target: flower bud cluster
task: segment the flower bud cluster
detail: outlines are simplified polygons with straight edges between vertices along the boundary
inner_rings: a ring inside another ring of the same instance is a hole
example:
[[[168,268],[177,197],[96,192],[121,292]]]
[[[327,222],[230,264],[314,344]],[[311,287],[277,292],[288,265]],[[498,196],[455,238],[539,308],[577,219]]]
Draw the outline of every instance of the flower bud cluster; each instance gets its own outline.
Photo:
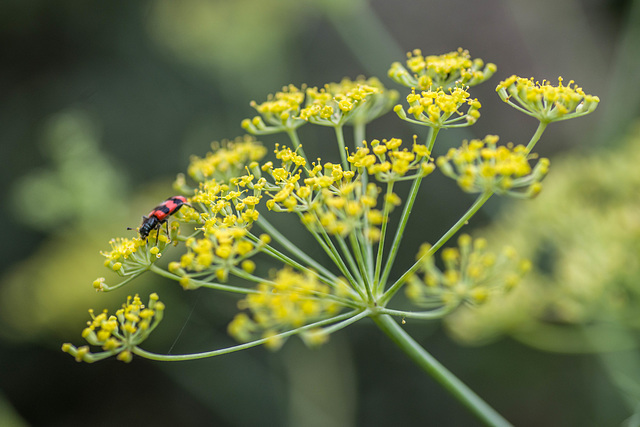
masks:
[[[513,75],[498,85],[496,90],[503,101],[528,115],[535,117],[543,123],[547,123],[579,117],[590,113],[595,110],[600,100],[597,96],[587,94],[572,80],[564,87],[562,77],[558,77],[558,85],[554,86],[545,81],[539,82],[534,82],[533,78],[527,79]]]
[[[419,272],[410,279],[406,288],[406,294],[413,302],[424,307],[455,306],[465,303],[472,304],[480,304],[486,302],[491,296],[504,294],[514,288],[520,281],[522,277],[531,267],[531,263],[526,260],[519,260],[513,248],[505,247],[501,253],[495,254],[487,249],[487,243],[485,239],[480,238],[473,241],[469,235],[463,233],[458,240],[458,248],[447,248],[442,251],[443,270],[436,266],[434,257],[429,254],[431,247],[425,243],[418,254],[420,265]]]
[[[151,332],[156,328],[163,317],[165,306],[159,299],[156,293],[150,295],[148,306],[144,306],[137,293],[133,298],[129,296],[126,303],[115,314],[109,316],[106,310],[96,316],[91,309],[90,312],[92,319],[82,333],[82,337],[91,345],[101,347],[104,351],[97,353],[91,353],[89,346],[76,347],[68,343],[63,344],[62,350],[74,356],[78,362],[83,361],[90,363],[112,356],[117,355],[117,359],[126,362],[131,362],[133,355],[133,349],[147,339]]]
[[[458,50],[441,55],[435,55],[423,56],[420,49],[416,49],[411,52],[407,53],[406,67],[399,62],[393,62],[387,76],[398,83],[411,88],[416,88],[420,90],[429,90],[441,88],[445,89],[460,85],[473,86],[488,80],[498,68],[492,63],[485,64],[480,58],[472,59],[468,51],[460,48]]]
[[[244,129],[253,134],[260,135],[276,133],[296,129],[307,122],[299,117],[301,108],[305,98],[305,86],[300,89],[291,84],[284,87],[281,91],[268,95],[268,100],[259,104],[254,100],[250,104],[261,116],[256,116],[252,119],[246,119],[242,121],[241,125]]]
[[[389,140],[383,139],[382,141],[375,139],[368,144],[363,140],[363,146],[356,149],[347,159],[354,169],[361,171],[366,170],[369,175],[374,176],[379,182],[391,182],[406,179],[411,179],[417,176],[426,176],[434,170],[434,165],[430,161],[430,153],[426,145],[414,143],[410,151],[406,148],[402,148],[402,140],[398,138],[393,138]]]
[[[244,173],[246,167],[253,162],[260,161],[267,153],[266,148],[253,137],[249,135],[237,138],[233,141],[226,140],[221,143],[215,141],[211,145],[212,151],[208,152],[204,158],[196,156],[192,156],[187,171],[189,176],[197,182],[201,182],[213,179],[219,182],[229,182],[230,179],[238,176]]]
[[[277,335],[292,328],[297,328],[312,322],[336,315],[346,306],[350,292],[349,287],[343,282],[339,280],[329,284],[321,282],[313,272],[299,273],[287,268],[279,271],[273,281],[265,281],[257,286],[257,293],[250,294],[238,303],[239,308],[244,311],[236,315],[228,327],[229,334],[238,340],[244,342],[259,338],[269,338],[265,344],[268,348],[277,349],[283,344],[282,338]]]
[[[480,116],[479,110],[481,106],[480,102],[476,99],[471,98],[465,87],[459,86],[445,90],[440,88],[434,90],[426,90],[416,94],[414,88],[406,98],[410,106],[405,112],[404,108],[399,104],[394,107],[394,110],[402,120],[439,129],[447,128],[464,127],[474,124]],[[466,112],[459,111],[463,106],[467,106]]]
[[[541,191],[542,186],[541,181],[548,172],[549,160],[545,158],[540,159],[534,169],[530,167],[529,160],[532,156],[527,153],[526,147],[519,145],[514,147],[511,143],[505,146],[497,146],[498,137],[494,135],[488,135],[482,140],[475,139],[470,141],[465,140],[460,148],[456,149],[452,148],[446,155],[437,159],[437,165],[445,175],[456,180],[463,190],[470,193],[478,193],[491,192],[519,197],[533,197]]]
[[[313,87],[308,88],[304,86],[300,89],[292,85],[287,86],[281,91],[268,96],[267,101],[259,104],[254,101],[250,104],[260,115],[253,118],[243,120],[241,125],[247,131],[253,134],[269,134],[292,131],[306,123],[312,123],[325,126],[341,126],[347,124],[366,124],[386,113],[391,109],[398,97],[398,92],[393,90],[387,90],[377,78],[367,78],[360,76],[354,80],[346,78],[337,83],[333,82],[326,84],[321,88]]]
[[[246,228],[234,227],[214,227],[204,233],[202,238],[189,238],[186,242],[187,252],[182,255],[179,262],[173,262],[169,264],[169,271],[181,277],[181,285],[186,289],[194,289],[200,286],[197,282],[190,280],[190,272],[199,276],[208,275],[215,277],[218,281],[227,282],[230,273],[238,266],[247,273],[252,273],[255,269],[255,263],[249,259],[257,254],[264,246],[270,242],[270,237],[264,233],[257,241],[249,237],[249,233]]]

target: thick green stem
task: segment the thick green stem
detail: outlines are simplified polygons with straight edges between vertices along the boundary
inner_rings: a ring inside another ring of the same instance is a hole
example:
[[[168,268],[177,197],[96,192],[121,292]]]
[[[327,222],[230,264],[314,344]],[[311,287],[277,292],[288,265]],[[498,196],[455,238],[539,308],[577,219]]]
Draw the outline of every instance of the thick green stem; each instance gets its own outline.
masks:
[[[505,427],[512,425],[476,394],[458,378],[441,364],[421,346],[388,315],[381,315],[372,317],[378,327],[406,354],[424,371],[441,385],[474,415],[487,426],[496,426]]]

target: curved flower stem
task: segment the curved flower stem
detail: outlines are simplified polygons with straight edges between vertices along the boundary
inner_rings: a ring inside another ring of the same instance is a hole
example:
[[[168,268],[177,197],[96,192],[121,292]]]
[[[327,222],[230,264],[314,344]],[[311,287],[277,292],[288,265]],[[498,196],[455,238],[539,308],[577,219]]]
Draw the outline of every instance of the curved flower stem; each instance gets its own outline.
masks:
[[[143,269],[134,273],[129,277],[116,285],[110,286],[107,285],[103,283],[99,289],[98,290],[102,292],[109,292],[117,289],[125,285],[142,274],[155,266],[154,264],[151,264],[149,268],[150,269]]]
[[[327,334],[331,334],[352,324],[358,321],[367,316],[371,315],[371,311],[369,309],[365,309],[365,310],[359,313],[340,322],[331,325],[323,329],[323,332]]]
[[[200,359],[222,355],[231,353],[253,347],[263,344],[269,340],[275,338],[285,338],[307,330],[324,326],[343,321],[360,314],[363,310],[359,309],[347,313],[323,320],[270,337],[257,340],[217,350],[199,353],[179,355],[165,355],[149,352],[137,347],[132,348],[132,353],[148,359],[162,361],[183,361]]]
[[[526,153],[530,153],[540,138],[546,128],[548,124],[548,123],[540,121],[535,133],[534,134],[531,139],[526,148]]]
[[[339,148],[342,166],[343,170],[349,170],[348,165],[346,148],[344,138],[343,125],[339,125],[334,127],[337,140]]]
[[[460,219],[434,244],[425,255],[424,255],[411,267],[391,286],[389,288],[379,300],[379,304],[383,306],[390,300],[410,276],[414,274],[418,269],[423,258],[432,255],[458,231],[463,227],[467,222],[484,204],[493,194],[493,192],[489,191],[479,196],[474,203]]]
[[[452,373],[448,370],[423,348],[388,315],[373,316],[374,321],[383,332],[424,371],[439,383],[483,423],[489,426],[507,427],[512,425]]]

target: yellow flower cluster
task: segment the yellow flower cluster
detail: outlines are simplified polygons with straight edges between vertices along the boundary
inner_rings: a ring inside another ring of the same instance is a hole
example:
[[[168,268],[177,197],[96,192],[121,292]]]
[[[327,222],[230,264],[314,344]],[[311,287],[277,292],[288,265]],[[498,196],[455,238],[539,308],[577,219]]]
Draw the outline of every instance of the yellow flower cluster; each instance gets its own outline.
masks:
[[[462,127],[474,124],[480,116],[479,109],[481,105],[477,99],[470,98],[470,95],[464,87],[456,87],[450,88],[446,91],[441,88],[434,90],[427,90],[416,94],[415,89],[405,98],[410,106],[405,113],[401,104],[395,105],[394,110],[401,119],[414,123],[428,126],[439,129],[444,128]],[[459,109],[465,105],[469,106],[465,114]],[[412,115],[414,119],[409,118],[408,115]]]
[[[450,149],[446,156],[439,157],[436,164],[446,176],[455,179],[464,191],[472,193],[482,193],[491,191],[500,194],[506,194],[519,197],[533,197],[541,191],[542,186],[540,182],[548,172],[549,160],[545,158],[540,159],[533,170],[528,162],[532,156],[528,154],[526,147],[519,145],[514,147],[511,143],[506,146],[497,146],[498,136],[488,135],[482,140],[463,141],[462,147],[455,149]]]
[[[399,93],[394,90],[390,90],[385,88],[378,78],[372,77],[367,79],[363,76],[360,76],[353,81],[345,77],[340,83],[328,83],[328,90],[330,93],[339,94],[351,93],[353,91],[358,91],[360,87],[374,88],[373,92],[366,95],[366,102],[359,103],[358,107],[351,112],[346,123],[355,125],[368,123],[383,115],[390,111],[399,97]]]
[[[317,199],[312,205],[311,209],[302,216],[302,220],[305,225],[316,232],[325,231],[329,234],[344,237],[356,231],[361,231],[366,239],[371,242],[377,242],[380,238],[380,231],[379,226],[385,222],[385,218],[381,210],[375,208],[380,190],[375,184],[369,183],[364,190],[361,181],[357,180],[352,182],[345,181],[337,182],[332,189],[323,188],[319,190]],[[390,194],[386,201],[389,205],[390,209],[400,204],[400,199],[394,194]]]
[[[324,164],[314,162],[312,169],[307,171],[307,178],[301,179],[300,170],[305,160],[286,147],[276,151],[276,156],[282,160],[282,167],[276,169],[270,161],[261,167],[273,178],[273,184],[263,184],[261,187],[275,192],[266,203],[267,208],[279,212],[296,212],[302,215],[302,222],[313,231],[320,232],[325,231],[332,235],[346,236],[356,230],[361,230],[370,241],[378,241],[380,234],[379,226],[384,222],[382,212],[377,209],[379,189],[375,184],[368,184],[364,189],[360,178],[354,179],[356,175],[354,171],[344,171],[341,165],[328,162]],[[400,203],[396,195],[387,199],[392,207]]]
[[[278,349],[283,343],[283,339],[277,335],[292,328],[297,328],[322,319],[336,315],[344,308],[350,294],[348,286],[340,280],[330,285],[321,282],[315,274],[311,272],[299,273],[287,268],[278,271],[273,281],[260,283],[257,287],[258,292],[249,295],[238,303],[239,309],[249,311],[237,314],[228,327],[229,334],[238,340],[244,342],[259,338],[268,338],[264,345],[272,349]]]
[[[425,243],[418,254],[421,264],[419,274],[412,277],[407,284],[406,291],[407,296],[417,304],[425,307],[450,306],[457,306],[463,303],[478,304],[486,302],[491,296],[504,294],[514,288],[520,281],[522,277],[531,267],[531,263],[527,260],[518,260],[514,248],[506,247],[499,255],[487,250],[487,243],[485,239],[480,238],[473,241],[469,235],[463,234],[458,239],[459,248],[447,248],[442,251],[443,271],[437,267],[433,256],[427,255],[431,247]]]
[[[346,124],[366,124],[386,113],[391,109],[398,97],[397,91],[385,89],[382,83],[375,77],[369,79],[360,76],[354,80],[347,78],[338,83],[329,83],[320,88],[315,87],[307,88],[303,85],[300,89],[293,85],[285,86],[282,91],[269,95],[267,101],[259,104],[252,100],[251,105],[260,115],[242,121],[241,126],[247,131],[253,134],[270,134],[286,131],[292,131],[308,122],[328,126],[340,126]]]
[[[214,180],[202,182],[191,199],[192,203],[198,203],[202,208],[203,212],[199,214],[200,221],[205,223],[204,230],[208,232],[215,227],[222,226],[226,227],[235,226],[248,227],[259,218],[259,213],[256,207],[262,199],[261,191],[257,190],[250,191],[246,187],[252,183],[253,175],[243,175],[243,176],[231,179],[232,184],[219,183]]]
[[[189,238],[186,243],[187,251],[178,262],[170,263],[169,268],[171,272],[182,277],[181,283],[183,287],[191,289],[198,286],[189,280],[189,272],[214,274],[218,281],[226,281],[231,270],[240,265],[245,272],[250,273],[254,271],[255,265],[250,259],[271,241],[268,235],[262,235],[257,242],[250,239],[248,229],[238,227],[214,227],[208,228],[205,224],[205,236],[201,238]]]
[[[388,73],[389,77],[398,83],[408,87],[424,90],[429,90],[441,88],[451,88],[457,85],[473,86],[483,82],[492,76],[498,68],[492,63],[485,64],[480,58],[471,59],[469,52],[460,48],[458,50],[441,55],[435,55],[423,56],[421,50],[417,49],[407,53],[406,67],[399,62],[393,63]]]
[[[410,151],[406,148],[402,148],[402,140],[398,138],[393,138],[389,140],[385,139],[381,141],[376,139],[372,140],[370,144],[363,142],[363,147],[357,148],[355,152],[347,157],[348,162],[356,169],[360,171],[365,169],[369,175],[374,175],[379,182],[392,182],[416,176],[426,176],[434,170],[434,164],[429,162],[430,158],[430,153],[428,149],[425,145],[414,143]],[[407,176],[413,170],[415,174]]]
[[[382,89],[365,83],[353,82],[349,79],[344,78],[340,83],[330,83],[319,89],[316,87],[306,89],[306,106],[300,112],[300,118],[312,123],[332,127],[344,125],[357,115],[358,109],[371,99],[373,95],[382,93]]]
[[[151,241],[155,245],[155,241],[157,230],[153,230],[149,237],[145,240],[138,238],[115,238],[110,240],[111,251],[103,251],[99,252],[106,258],[104,265],[122,276],[126,276],[134,274],[147,269],[160,257],[162,252],[170,241],[169,237],[161,233],[158,237],[158,247],[146,244]],[[171,226],[170,235],[177,236],[178,224],[174,222]],[[101,291],[101,286],[96,288]]]
[[[562,77],[558,77],[558,85],[554,86],[545,81],[541,82],[534,82],[533,78],[527,79],[513,75],[498,85],[496,89],[501,99],[520,111],[532,116],[545,123],[569,119],[588,114],[595,110],[599,102],[599,97],[587,94],[571,80],[568,85],[564,86]]]
[[[300,110],[305,98],[304,86],[300,89],[293,85],[289,85],[284,87],[281,91],[268,95],[268,100],[260,104],[254,101],[250,104],[261,116],[256,116],[252,119],[246,119],[242,121],[241,125],[244,129],[253,134],[267,134],[296,129],[307,122],[299,118]]]
[[[102,347],[104,351],[99,353],[91,353],[89,346],[82,346],[78,348],[68,343],[63,344],[62,350],[74,356],[78,362],[83,361],[91,363],[117,354],[118,359],[125,362],[130,362],[133,356],[132,349],[142,343],[162,320],[165,306],[159,299],[157,294],[153,293],[150,297],[148,307],[144,306],[138,295],[127,298],[127,302],[113,315],[109,316],[106,310],[96,316],[90,309],[92,321],[88,322],[88,327],[82,332],[82,336],[90,345]]]
[[[228,182],[232,178],[245,173],[245,167],[254,162],[259,161],[266,155],[267,151],[265,147],[252,136],[247,135],[245,136],[236,138],[234,141],[212,142],[212,151],[207,153],[204,159],[193,155],[187,170],[190,177],[199,182],[214,179],[220,182]]]

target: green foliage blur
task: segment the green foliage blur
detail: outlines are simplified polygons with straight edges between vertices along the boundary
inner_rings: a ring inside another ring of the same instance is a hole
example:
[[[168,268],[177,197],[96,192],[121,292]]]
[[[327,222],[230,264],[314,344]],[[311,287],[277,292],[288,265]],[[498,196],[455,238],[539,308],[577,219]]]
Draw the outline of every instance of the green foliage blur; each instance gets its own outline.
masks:
[[[552,176],[571,176],[575,188],[564,189],[569,195],[582,188],[603,209],[638,200],[629,182],[612,182],[608,172],[617,168],[620,181],[637,169],[624,153],[626,137],[640,110],[640,92],[628,90],[640,63],[640,1],[517,2],[314,0],[209,0],[88,1],[7,0],[0,4],[0,158],[4,211],[0,285],[0,425],[115,425],[170,425],[289,426],[474,425],[469,415],[382,338],[374,328],[358,328],[338,334],[322,349],[310,350],[293,341],[273,355],[260,348],[214,359],[176,364],[160,364],[136,359],[130,366],[113,361],[92,365],[79,365],[59,350],[60,342],[77,340],[88,317],[87,308],[114,310],[127,294],[157,292],[168,306],[164,322],[149,343],[150,350],[166,353],[203,351],[231,344],[225,327],[235,312],[235,300],[214,293],[182,291],[176,284],[137,280],[133,288],[97,295],[90,284],[96,277],[109,274],[99,253],[111,237],[130,234],[150,208],[171,194],[171,180],[187,166],[190,154],[203,155],[211,142],[241,135],[240,120],[254,114],[248,103],[291,83],[316,85],[362,74],[386,80],[387,67],[414,47],[436,55],[461,47],[499,66],[494,83],[514,73],[541,79],[572,78],[604,102],[591,119],[552,126],[539,145],[542,155],[553,159],[549,179],[535,211],[557,211],[563,205],[542,197],[563,184]],[[634,412],[640,399],[633,382],[622,385],[612,366],[621,357],[632,372],[637,354],[637,328],[615,353],[565,351],[561,356],[532,341],[539,336],[520,329],[518,340],[503,339],[482,347],[464,347],[451,340],[438,324],[407,323],[406,327],[427,349],[516,426],[619,425]],[[563,233],[546,233],[546,241],[527,239],[524,231],[495,231],[524,244],[552,265],[587,254],[600,262],[619,255],[615,243],[631,241],[625,251],[638,251],[637,241],[610,223],[616,218],[585,216],[578,199],[567,221],[576,227]],[[501,141],[526,142],[536,123],[502,104],[490,82],[475,92],[483,105],[481,120],[472,129],[446,132],[442,152],[464,139],[499,133]],[[467,207],[471,200],[445,179],[435,178],[425,189],[427,203],[414,209],[429,213],[425,218],[411,218],[407,245],[415,249],[423,241],[434,241]],[[533,204],[493,202],[468,226],[487,227],[508,217],[515,228]],[[415,130],[389,114],[370,128],[368,137],[410,139]],[[300,134],[311,157],[322,150],[322,132],[309,132],[306,126]],[[530,216],[522,227],[535,234],[550,218]],[[613,150],[618,156],[603,168],[596,159]],[[615,279],[635,285],[640,278],[636,265],[633,275]],[[583,163],[553,162],[558,156],[584,158]],[[628,187],[629,195],[598,197]],[[638,226],[638,210],[624,217]],[[413,263],[407,255],[398,270]],[[610,275],[593,279],[602,286]],[[579,264],[573,278],[585,271]],[[263,138],[267,145],[279,140]]]

